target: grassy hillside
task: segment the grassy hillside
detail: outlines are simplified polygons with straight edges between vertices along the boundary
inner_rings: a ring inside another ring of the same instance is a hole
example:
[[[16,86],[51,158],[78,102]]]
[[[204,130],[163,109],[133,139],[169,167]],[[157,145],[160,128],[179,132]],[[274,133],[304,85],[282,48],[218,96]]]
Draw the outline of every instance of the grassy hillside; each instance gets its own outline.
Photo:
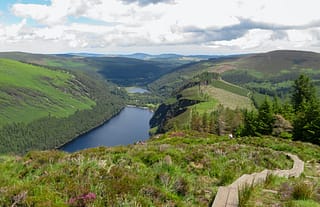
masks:
[[[27,123],[40,118],[49,116],[60,117],[66,117],[78,110],[89,109],[96,103],[88,97],[88,89],[72,75],[63,71],[55,71],[7,59],[0,59],[0,98],[1,102],[0,113],[0,126],[14,122],[23,122]]]
[[[221,106],[230,109],[254,109],[254,105],[252,100],[259,102],[264,100],[264,95],[254,93],[244,88],[231,84],[220,79],[218,80],[210,79],[208,84],[202,84],[199,80],[185,84],[176,95],[176,98],[168,99],[166,103],[159,107],[151,121],[151,126],[154,127],[158,126],[158,132],[167,131],[174,128],[183,129],[190,128],[193,111],[197,113],[201,116],[205,113],[210,114],[215,111]]]
[[[0,206],[18,205],[41,206],[198,206],[209,206],[217,191],[218,186],[230,184],[242,174],[260,171],[266,168],[271,169],[287,169],[292,167],[292,161],[281,151],[288,151],[296,154],[306,162],[320,162],[320,148],[314,145],[273,138],[244,138],[234,139],[190,132],[183,132],[179,131],[166,134],[148,141],[144,144],[114,147],[110,148],[102,147],[69,154],[60,151],[30,152],[23,157],[0,156],[0,191]],[[320,188],[319,182],[312,181],[314,196],[308,202],[315,202]],[[312,175],[308,169],[305,173],[306,176]],[[277,200],[280,204],[287,201]],[[290,197],[286,200],[296,200]]]
[[[232,109],[240,108],[253,109],[254,107],[251,100],[250,101],[250,97],[239,95],[235,93],[233,93],[224,89],[219,88],[212,86],[205,86],[200,89],[202,90],[204,94],[208,94],[208,96],[213,98],[213,99],[217,100],[217,102],[225,107]]]
[[[55,69],[50,69],[7,59],[0,59],[0,153],[16,153],[21,154],[36,149],[51,149],[60,146],[81,134],[99,125],[114,116],[124,106],[125,92],[121,90],[116,86],[98,78],[94,79],[82,73],[76,72],[71,72]]]
[[[95,75],[99,75],[117,84],[124,86],[141,85],[145,85],[155,80],[164,74],[170,71],[174,68],[182,64],[182,63],[173,62],[167,61],[168,62],[157,61],[141,60],[123,57],[88,57],[69,55],[51,55],[35,54],[16,52],[9,52],[5,53],[0,53],[0,57],[7,58],[43,66],[73,70],[80,70]]]
[[[314,52],[286,50],[280,50],[276,51],[273,51],[265,53],[251,55],[246,57],[241,58],[235,62],[236,69],[248,69],[258,71],[267,74],[278,73],[283,70],[298,69],[307,69],[311,68],[316,70],[320,70],[320,54]]]
[[[225,72],[221,76],[226,80],[236,84],[240,84],[245,87],[255,91],[273,96],[276,95],[284,97],[289,91],[294,79],[296,79],[301,73],[306,74],[312,78],[315,84],[319,87],[320,67],[320,53],[297,51],[289,51],[281,50],[279,51],[274,51],[266,53],[256,54],[243,57],[236,60],[224,62],[222,65],[231,66],[231,70]]]
[[[170,96],[176,89],[181,87],[184,83],[196,75],[207,71],[220,73],[223,79],[229,82],[236,84],[263,94],[284,96],[288,93],[294,79],[295,79],[302,73],[309,75],[313,79],[315,83],[319,88],[320,84],[319,80],[320,76],[320,54],[312,52],[279,50],[265,53],[238,56],[222,57],[211,60],[207,60],[196,63],[192,63],[181,66],[169,73],[164,75],[160,78],[149,85],[150,88],[166,97]]]
[[[221,57],[213,59],[200,61],[187,64],[181,66],[176,68],[170,72],[169,72],[150,84],[149,83],[149,88],[154,91],[165,97],[168,97],[187,82],[188,82],[194,77],[204,72],[211,72],[222,73],[234,69],[232,65],[226,64],[235,60],[243,56],[227,56],[225,57]]]
[[[195,100],[199,100],[200,102],[193,105],[187,107],[185,112],[182,113],[177,116],[173,117],[168,120],[166,128],[170,129],[171,128],[177,127],[182,129],[186,127],[190,124],[192,111],[195,111],[201,115],[205,113],[209,114],[217,109],[218,106],[221,105],[226,108],[233,109],[249,109],[249,110],[254,108],[253,104],[250,98],[246,96],[239,95],[237,94],[221,88],[218,88],[212,85],[202,86],[200,88],[197,86],[183,90],[181,93],[183,95],[179,99]]]

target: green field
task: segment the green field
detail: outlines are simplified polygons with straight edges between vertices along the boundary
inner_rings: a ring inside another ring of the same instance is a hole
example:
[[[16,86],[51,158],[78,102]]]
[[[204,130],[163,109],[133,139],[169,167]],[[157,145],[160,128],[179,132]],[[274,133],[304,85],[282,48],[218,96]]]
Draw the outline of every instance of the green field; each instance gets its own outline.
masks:
[[[23,122],[27,123],[40,118],[49,116],[60,117],[66,117],[78,110],[89,109],[96,103],[90,99],[86,91],[86,87],[77,80],[75,76],[64,71],[51,70],[41,67],[31,65],[12,60],[4,59],[0,59],[0,126],[8,123],[17,122]]]

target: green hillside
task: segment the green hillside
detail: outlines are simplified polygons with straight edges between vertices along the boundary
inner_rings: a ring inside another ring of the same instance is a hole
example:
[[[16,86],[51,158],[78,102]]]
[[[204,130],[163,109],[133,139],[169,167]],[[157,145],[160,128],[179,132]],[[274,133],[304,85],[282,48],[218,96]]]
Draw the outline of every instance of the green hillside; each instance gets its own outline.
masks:
[[[320,147],[304,143],[272,138],[244,138],[232,139],[201,133],[178,131],[165,134],[157,138],[152,139],[143,144],[113,147],[103,147],[86,150],[71,154],[58,151],[30,152],[22,157],[0,156],[0,191],[0,206],[10,206],[14,203],[18,206],[169,206],[209,206],[213,200],[219,186],[228,185],[245,173],[259,172],[266,168],[271,169],[288,169],[292,167],[292,161],[283,152],[290,152],[296,154],[306,162],[306,169],[301,179],[294,178],[277,180],[278,185],[285,183],[289,187],[278,192],[293,192],[292,187],[303,180],[315,195],[307,199],[308,203],[316,203],[320,188],[319,174],[312,170],[320,160]],[[283,206],[289,202],[296,202],[300,201],[288,195],[285,199],[277,197],[273,198],[273,202]]]
[[[178,89],[184,85],[185,83],[190,81],[195,75],[199,74],[204,71],[205,71],[213,65],[213,64],[208,61],[203,61],[203,62],[187,64],[177,68],[172,72],[164,75],[147,86],[151,89],[156,92],[160,95],[166,97],[170,97],[174,91]]]
[[[233,83],[238,84],[255,91],[273,96],[277,95],[283,97],[287,95],[294,79],[295,79],[301,74],[305,74],[311,77],[319,90],[320,64],[320,53],[297,51],[292,51],[280,50],[266,53],[254,54],[239,58],[236,60],[224,62],[220,67],[229,66],[231,70],[226,71],[222,75],[223,79]]]
[[[155,80],[164,74],[170,71],[174,68],[181,65],[181,63],[166,61],[168,62],[158,61],[144,60],[122,57],[86,57],[70,55],[52,55],[34,54],[18,52],[6,52],[0,53],[0,57],[7,58],[43,66],[48,67],[59,68],[78,71],[83,71],[89,74],[96,76],[98,75],[108,80],[120,85],[125,86],[141,85],[143,86]]]
[[[148,85],[150,89],[165,97],[170,97],[175,91],[181,87],[187,82],[188,82],[194,77],[204,72],[212,72],[221,73],[232,69],[227,66],[223,65],[221,66],[219,65],[227,61],[232,61],[238,57],[220,57],[220,58],[195,62],[183,65],[174,69]]]
[[[176,91],[176,97],[169,99],[157,109],[154,116],[150,122],[152,127],[157,127],[157,132],[164,132],[175,128],[182,129],[187,129],[192,128],[192,117],[195,112],[199,117],[205,114],[209,115],[222,107],[231,110],[235,110],[246,109],[251,110],[255,108],[253,102],[260,102],[264,100],[264,95],[254,93],[249,90],[227,82],[220,79],[218,74],[205,72],[190,79],[188,83],[181,87],[180,91]]]
[[[278,51],[273,51],[265,53],[255,54],[240,58],[240,59],[234,62],[237,69],[246,69],[258,71],[267,74],[278,73],[284,70],[312,69],[316,70],[320,70],[320,54],[318,53],[305,51],[283,50],[276,50]]]
[[[82,73],[66,71],[59,69],[50,69],[7,59],[0,59],[0,153],[24,153],[33,149],[52,149],[61,145],[97,126],[109,119],[121,110],[124,105],[124,100],[126,96],[126,92],[111,84],[102,79],[91,77]]]
[[[209,114],[215,111],[220,106],[234,110],[237,109],[247,109],[251,110],[255,108],[254,107],[252,101],[250,97],[237,94],[238,93],[228,91],[224,87],[225,82],[220,81],[216,81],[215,84],[211,85],[200,86],[200,88],[197,86],[183,90],[181,93],[182,95],[179,100],[187,99],[185,100],[199,100],[199,103],[196,103],[187,107],[185,112],[182,113],[169,119],[165,127],[168,129],[176,127],[183,129],[191,123],[192,116],[192,112],[200,113],[198,115],[202,115],[205,113]],[[213,85],[217,85],[217,82],[223,83],[218,85],[222,88],[219,88]],[[246,91],[246,89],[241,89],[239,86],[239,92]]]
[[[10,123],[17,122],[23,122],[27,123],[40,118],[49,116],[60,117],[67,117],[78,110],[89,109],[96,103],[88,97],[88,89],[76,79],[76,77],[64,71],[55,71],[32,65],[6,59],[0,59],[0,98],[1,102],[0,113],[0,126]]]
[[[164,75],[160,78],[149,85],[150,88],[163,96],[168,97],[188,80],[197,75],[204,72],[215,72],[221,74],[222,78],[227,81],[244,87],[254,91],[272,96],[278,95],[283,97],[288,93],[293,80],[297,78],[301,73],[306,74],[312,78],[319,89],[320,84],[319,80],[320,74],[320,53],[300,51],[280,50],[264,53],[243,55],[239,56],[229,56],[182,65],[171,72]]]

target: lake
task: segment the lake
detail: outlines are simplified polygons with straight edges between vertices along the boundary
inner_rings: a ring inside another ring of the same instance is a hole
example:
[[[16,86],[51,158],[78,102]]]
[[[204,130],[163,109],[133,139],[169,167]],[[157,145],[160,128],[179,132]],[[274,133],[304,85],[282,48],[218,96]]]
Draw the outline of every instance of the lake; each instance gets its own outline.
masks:
[[[111,119],[101,126],[85,134],[80,136],[72,141],[61,147],[60,149],[69,152],[74,152],[82,149],[95,147],[102,146],[108,146],[125,145],[132,144],[140,140],[145,140],[149,138],[149,121],[154,113],[149,110],[141,108],[133,107],[125,107],[119,114]]]
[[[149,93],[151,92],[147,90],[142,88],[136,87],[129,87],[125,89],[128,91],[126,92],[131,93]]]

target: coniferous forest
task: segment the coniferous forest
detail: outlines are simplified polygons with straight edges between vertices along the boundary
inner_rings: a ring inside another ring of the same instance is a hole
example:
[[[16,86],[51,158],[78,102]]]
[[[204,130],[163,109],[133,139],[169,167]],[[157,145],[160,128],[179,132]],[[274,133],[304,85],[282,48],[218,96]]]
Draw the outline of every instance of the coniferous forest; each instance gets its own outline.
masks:
[[[94,79],[90,76],[78,73],[76,75],[79,81],[88,87],[88,93],[90,96],[96,103],[91,109],[83,110],[78,110],[73,114],[67,117],[55,117],[48,114],[48,116],[40,119],[35,120],[29,123],[16,123],[8,124],[0,128],[0,153],[24,153],[36,149],[42,150],[51,149],[58,147],[83,133],[84,133],[101,124],[115,115],[124,107],[125,92],[119,89],[112,84],[106,82],[100,79]]]

